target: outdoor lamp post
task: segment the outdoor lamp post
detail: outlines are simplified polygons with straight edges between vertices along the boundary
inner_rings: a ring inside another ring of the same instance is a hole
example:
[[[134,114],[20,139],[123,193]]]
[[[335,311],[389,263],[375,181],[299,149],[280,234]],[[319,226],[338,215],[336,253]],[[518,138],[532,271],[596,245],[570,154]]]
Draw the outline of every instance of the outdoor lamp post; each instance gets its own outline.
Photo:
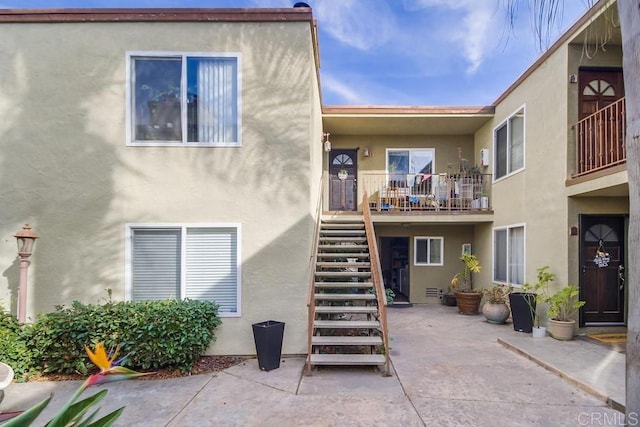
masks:
[[[38,237],[35,233],[31,231],[29,224],[25,224],[22,230],[18,232],[14,236],[17,240],[18,250],[18,254],[20,258],[19,296],[18,301],[18,318],[19,322],[24,323],[26,319],[27,283],[28,285],[28,268],[30,264],[29,258],[32,254],[33,248],[35,241]]]

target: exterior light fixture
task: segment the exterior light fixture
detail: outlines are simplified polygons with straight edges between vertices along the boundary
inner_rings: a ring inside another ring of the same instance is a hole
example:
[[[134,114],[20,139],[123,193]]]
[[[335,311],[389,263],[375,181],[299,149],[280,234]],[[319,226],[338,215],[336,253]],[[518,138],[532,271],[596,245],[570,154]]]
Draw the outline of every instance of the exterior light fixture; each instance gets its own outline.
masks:
[[[373,154],[369,147],[365,146],[363,152],[363,156],[366,157],[373,157]]]
[[[331,145],[331,143],[329,139],[329,133],[323,133],[323,137],[324,141],[323,140],[324,151],[326,152],[330,152],[332,148]]]
[[[32,254],[35,241],[38,237],[31,229],[30,224],[25,224],[22,230],[16,233],[14,236],[17,240],[18,250],[18,255],[20,259],[19,296],[18,301],[18,318],[19,322],[24,323],[26,319],[26,305],[27,295],[28,273],[28,268],[30,264],[29,258]]]

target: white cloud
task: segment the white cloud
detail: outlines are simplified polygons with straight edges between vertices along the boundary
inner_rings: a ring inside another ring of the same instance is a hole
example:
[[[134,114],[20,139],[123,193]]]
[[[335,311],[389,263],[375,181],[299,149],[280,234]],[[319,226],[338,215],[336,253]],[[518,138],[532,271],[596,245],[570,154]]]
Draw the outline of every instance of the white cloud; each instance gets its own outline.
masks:
[[[460,0],[456,1],[438,0],[406,0],[402,3],[407,10],[420,11],[421,13],[445,16],[442,12],[434,9],[447,9],[451,19],[432,20],[433,25],[437,27],[433,30],[439,34],[441,43],[452,42],[455,50],[449,54],[455,54],[461,50],[464,59],[468,64],[466,71],[471,75],[475,73],[485,60],[489,51],[495,46],[496,34],[504,26],[503,15],[499,14],[498,0]],[[448,40],[441,36],[449,34]]]
[[[387,42],[392,36],[395,31],[394,24],[394,17],[391,9],[386,2],[378,0],[343,0],[339,1],[333,0],[317,0],[313,6],[314,14],[322,25],[323,30],[342,43],[361,50],[368,51]]]
[[[322,89],[323,93],[329,92],[342,99],[345,103],[357,105],[361,104],[366,97],[362,97],[353,87],[325,73],[322,77]]]

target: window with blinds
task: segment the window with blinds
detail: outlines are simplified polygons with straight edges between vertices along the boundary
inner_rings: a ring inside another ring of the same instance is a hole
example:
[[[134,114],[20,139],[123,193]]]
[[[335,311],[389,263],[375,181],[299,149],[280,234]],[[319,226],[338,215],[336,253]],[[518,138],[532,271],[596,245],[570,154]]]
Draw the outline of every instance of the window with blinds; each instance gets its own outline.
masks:
[[[156,52],[129,53],[127,62],[129,81],[127,92],[129,120],[128,141],[129,145],[161,145],[236,146],[240,145],[240,54],[235,53],[213,54],[191,54]]]
[[[202,227],[177,226],[169,227],[130,226],[131,246],[130,287],[132,300],[137,301],[184,298],[214,301],[220,305],[220,315],[239,315],[239,290],[240,286],[238,246],[238,225],[230,226]]]

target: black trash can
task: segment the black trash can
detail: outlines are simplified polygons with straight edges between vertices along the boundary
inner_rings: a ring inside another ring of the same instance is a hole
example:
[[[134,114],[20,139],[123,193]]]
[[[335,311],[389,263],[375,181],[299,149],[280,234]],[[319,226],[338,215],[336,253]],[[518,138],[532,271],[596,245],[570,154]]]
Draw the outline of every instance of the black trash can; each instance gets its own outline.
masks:
[[[514,292],[509,294],[510,303],[513,322],[513,327],[515,331],[530,333],[532,332],[533,324],[533,320],[535,315],[536,299],[536,295],[532,293],[520,292]]]
[[[272,320],[261,322],[252,325],[259,367],[261,370],[268,371],[279,368],[285,323]]]

